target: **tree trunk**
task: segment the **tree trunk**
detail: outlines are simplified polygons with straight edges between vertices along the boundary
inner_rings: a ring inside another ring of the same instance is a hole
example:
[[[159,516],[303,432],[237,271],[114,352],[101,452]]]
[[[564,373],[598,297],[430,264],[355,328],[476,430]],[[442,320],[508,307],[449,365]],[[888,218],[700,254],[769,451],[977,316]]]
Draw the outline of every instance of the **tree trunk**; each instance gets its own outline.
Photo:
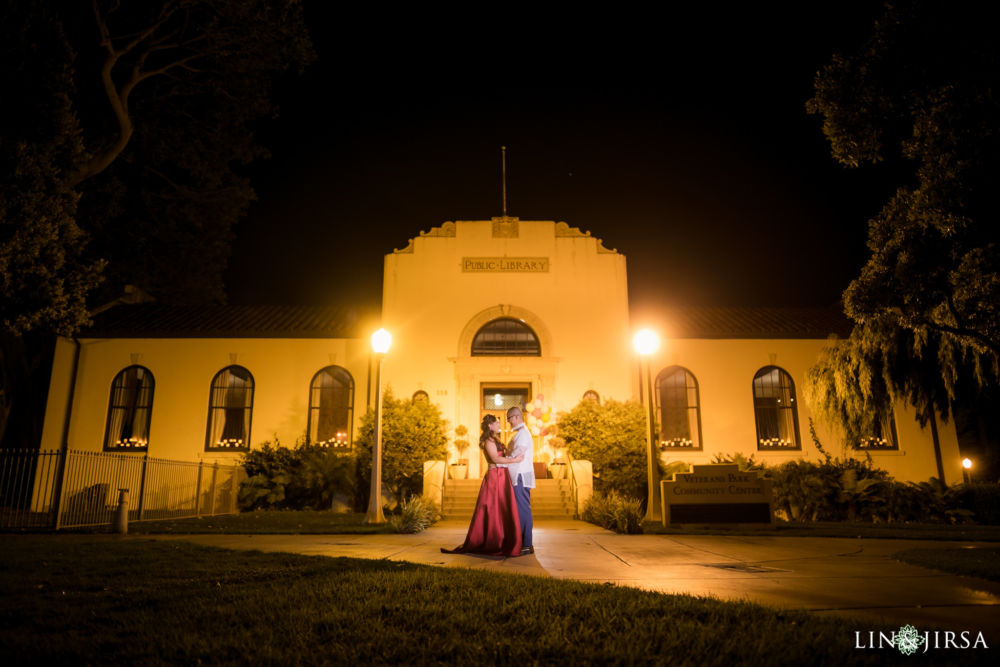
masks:
[[[935,456],[938,475],[939,485],[942,490],[946,490],[947,486],[943,465],[940,441],[937,425],[936,412],[932,406],[929,410],[929,420],[930,424]]]

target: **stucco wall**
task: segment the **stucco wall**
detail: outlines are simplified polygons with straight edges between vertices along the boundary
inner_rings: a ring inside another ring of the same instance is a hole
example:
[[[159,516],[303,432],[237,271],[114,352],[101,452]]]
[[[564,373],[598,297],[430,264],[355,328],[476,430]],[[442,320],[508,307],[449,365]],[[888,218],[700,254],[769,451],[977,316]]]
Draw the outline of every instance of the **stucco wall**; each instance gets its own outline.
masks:
[[[603,397],[626,399],[632,394],[631,361],[625,258],[584,233],[551,221],[507,221],[506,233],[515,228],[517,236],[494,236],[496,220],[452,222],[412,240],[407,248],[386,256],[382,318],[383,326],[393,333],[393,344],[384,366],[384,380],[399,396],[408,396],[418,390],[426,391],[452,424],[464,424],[474,432],[480,419],[480,386],[490,382],[530,382],[533,396],[542,394],[556,410],[567,410],[578,402],[586,390],[594,389]],[[541,342],[541,357],[471,357],[471,339],[479,327],[492,319],[505,316],[520,319],[535,330]],[[481,258],[541,258],[547,262],[547,271],[470,271],[462,259]]]
[[[707,463],[717,454],[754,454],[757,460],[773,465],[796,458],[819,460],[822,456],[813,444],[809,432],[809,418],[814,418],[817,434],[823,446],[830,455],[864,458],[863,452],[845,450],[842,435],[835,429],[815,418],[803,394],[806,372],[816,361],[827,340],[728,340],[681,339],[665,340],[650,362],[654,379],[661,369],[675,365],[686,367],[696,378],[699,386],[704,451],[667,450],[666,458],[694,463]],[[768,365],[779,366],[791,375],[797,394],[800,451],[757,451],[752,382],[757,371]],[[900,451],[871,451],[873,462],[899,480],[924,480],[938,476],[930,427],[923,428],[916,422],[913,410],[899,404],[894,409]],[[953,424],[938,424],[946,482],[961,482],[962,476],[957,437]]]
[[[468,425],[472,441],[479,421],[482,383],[529,382],[534,397],[543,393],[556,412],[572,409],[587,390],[597,390],[602,400],[639,398],[639,368],[631,342],[625,257],[603,247],[600,241],[561,222],[504,220],[451,222],[411,240],[407,247],[386,256],[382,324],[394,337],[383,367],[383,383],[402,398],[423,389],[452,425]],[[236,459],[238,452],[205,452],[210,382],[218,371],[234,363],[249,369],[255,381],[250,447],[275,438],[291,445],[306,432],[310,382],[317,371],[332,364],[344,367],[355,380],[353,440],[367,403],[370,346],[365,339],[238,338],[82,339],[68,443],[73,450],[100,451],[103,445],[111,384],[116,374],[133,363],[147,367],[156,381],[148,452],[151,456],[183,460]],[[806,374],[827,340],[669,339],[669,323],[664,323],[661,349],[649,360],[654,378],[665,366],[682,365],[695,376],[699,384],[703,451],[668,450],[665,458],[705,464],[717,454],[744,453],[772,465],[795,458],[820,459],[809,435],[810,409],[802,394]],[[752,384],[755,372],[771,364],[788,371],[797,390],[800,451],[757,451]],[[937,475],[931,432],[914,421],[913,411],[898,405],[895,415],[900,451],[872,451],[873,462],[901,480],[924,480]],[[497,317],[514,317],[533,327],[541,343],[541,357],[472,357],[471,341],[479,327]],[[61,447],[74,351],[74,343],[62,339],[57,345],[42,446],[49,450]],[[938,424],[946,482],[962,480],[955,426]],[[536,258],[547,270],[470,270],[467,258]],[[818,435],[831,455],[865,456],[844,449],[840,435],[824,423],[816,423]],[[479,462],[473,454],[469,474],[479,475]]]
[[[276,437],[284,444],[292,445],[306,432],[310,382],[318,370],[330,365],[342,366],[352,375],[355,386],[353,438],[365,408],[368,377],[369,348],[366,341],[346,339],[82,339],[72,417],[68,434],[69,448],[84,451],[102,451],[111,385],[116,373],[135,363],[150,369],[155,383],[148,452],[150,456],[179,460],[234,459],[239,452],[205,452],[210,385],[217,372],[233,363],[247,368],[254,378],[254,394],[250,441],[252,447]],[[57,348],[42,444],[42,449],[58,449],[61,444],[73,353],[73,342],[61,339]]]

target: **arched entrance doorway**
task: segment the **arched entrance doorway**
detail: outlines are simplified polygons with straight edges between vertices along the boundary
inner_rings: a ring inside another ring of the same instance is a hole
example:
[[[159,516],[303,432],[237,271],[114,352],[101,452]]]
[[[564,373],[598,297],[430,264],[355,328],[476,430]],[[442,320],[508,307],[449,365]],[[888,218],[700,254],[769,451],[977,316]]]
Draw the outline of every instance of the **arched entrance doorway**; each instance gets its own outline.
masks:
[[[458,355],[454,358],[456,382],[456,422],[468,424],[472,443],[478,442],[478,425],[486,414],[494,414],[501,423],[501,439],[506,443],[511,438],[511,430],[506,419],[506,411],[512,406],[523,407],[536,395],[552,391],[558,358],[554,357],[551,334],[542,320],[526,310],[512,306],[497,306],[481,311],[469,321],[459,337]],[[470,452],[470,477],[481,477],[487,468],[488,462],[482,453],[477,457]]]
[[[480,423],[487,414],[495,415],[501,424],[500,438],[503,443],[509,442],[511,438],[511,428],[506,418],[507,410],[512,407],[518,407],[523,409],[526,404],[531,401],[532,396],[530,383],[490,382],[482,382],[480,394],[481,398]],[[485,470],[488,462],[481,451],[480,470]]]

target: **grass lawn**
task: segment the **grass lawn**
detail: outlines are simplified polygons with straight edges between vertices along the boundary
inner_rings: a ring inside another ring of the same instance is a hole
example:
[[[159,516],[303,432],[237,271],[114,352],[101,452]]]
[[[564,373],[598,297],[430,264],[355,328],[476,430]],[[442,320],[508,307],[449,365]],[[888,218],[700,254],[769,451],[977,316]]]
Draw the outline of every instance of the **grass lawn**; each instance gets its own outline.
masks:
[[[1000,582],[1000,547],[970,546],[965,548],[951,549],[913,549],[902,551],[893,555],[898,560],[912,564],[955,574],[977,577]]]
[[[0,542],[0,586],[5,600],[0,610],[0,652],[6,664],[228,664],[457,663],[551,663],[584,664],[668,662],[684,665],[893,664],[904,658],[895,649],[856,650],[854,631],[860,627],[878,631],[871,624],[772,609],[756,605],[659,594],[629,588],[384,561],[221,550],[171,541],[165,542],[100,535],[6,535]],[[963,662],[987,661],[989,651],[963,651]],[[919,655],[904,659],[906,664],[927,664]]]
[[[388,524],[372,525],[364,523],[365,514],[359,513],[338,514],[326,511],[257,511],[232,515],[186,519],[131,522],[128,527],[129,534],[324,534],[373,534],[394,532]],[[109,532],[108,528],[102,527],[97,531],[82,531],[87,532]]]
[[[971,541],[1000,541],[1000,526],[978,525],[911,524],[879,524],[840,522],[824,522],[808,523],[778,522],[774,527],[748,528],[698,527],[664,527],[661,522],[643,522],[644,534],[670,534],[767,535],[785,537],[835,537],[881,539],[905,539]]]
[[[130,535],[150,534],[363,534],[392,533],[392,528],[388,524],[376,525],[364,524],[364,513],[337,514],[325,511],[253,511],[236,515],[137,522],[130,522],[128,529]],[[780,522],[773,528],[680,527],[663,527],[660,522],[644,522],[643,527],[644,534],[670,534],[767,535],[787,537],[827,537],[909,539],[1000,542],[1000,526],[924,524],[876,524],[840,522],[794,523]],[[110,533],[108,525],[90,528],[68,529],[64,532],[81,533]]]

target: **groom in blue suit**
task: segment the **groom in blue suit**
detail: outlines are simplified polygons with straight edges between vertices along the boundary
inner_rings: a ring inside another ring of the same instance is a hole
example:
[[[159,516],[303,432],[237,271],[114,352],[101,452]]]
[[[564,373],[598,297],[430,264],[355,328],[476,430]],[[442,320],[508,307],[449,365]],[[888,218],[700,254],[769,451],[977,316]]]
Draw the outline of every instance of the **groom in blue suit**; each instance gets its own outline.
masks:
[[[522,543],[521,556],[534,553],[532,538],[532,516],[530,494],[535,485],[533,458],[533,440],[530,432],[525,425],[522,412],[519,407],[511,407],[507,412],[507,422],[515,429],[511,443],[511,457],[524,456],[519,463],[509,464],[508,469],[512,482],[522,533]]]

